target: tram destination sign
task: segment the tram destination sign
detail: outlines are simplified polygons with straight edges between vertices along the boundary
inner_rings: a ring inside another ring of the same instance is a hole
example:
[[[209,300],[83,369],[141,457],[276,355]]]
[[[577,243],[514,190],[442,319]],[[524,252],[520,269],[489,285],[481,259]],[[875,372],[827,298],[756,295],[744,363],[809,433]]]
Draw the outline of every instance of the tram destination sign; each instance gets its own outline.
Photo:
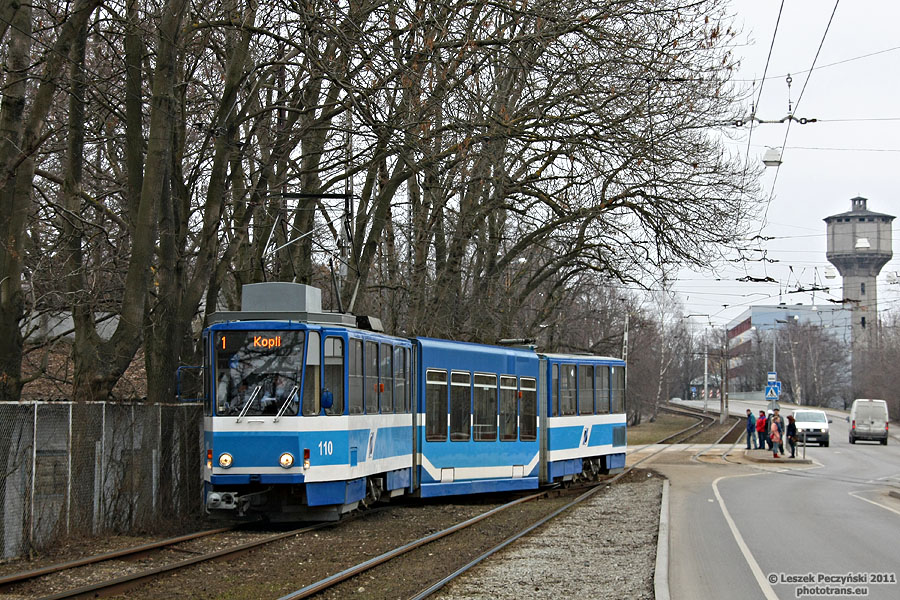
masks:
[[[234,352],[243,349],[250,349],[258,351],[276,350],[282,348],[285,343],[281,334],[277,334],[266,332],[253,332],[232,331],[225,333],[220,333],[217,338],[216,343],[217,351]]]

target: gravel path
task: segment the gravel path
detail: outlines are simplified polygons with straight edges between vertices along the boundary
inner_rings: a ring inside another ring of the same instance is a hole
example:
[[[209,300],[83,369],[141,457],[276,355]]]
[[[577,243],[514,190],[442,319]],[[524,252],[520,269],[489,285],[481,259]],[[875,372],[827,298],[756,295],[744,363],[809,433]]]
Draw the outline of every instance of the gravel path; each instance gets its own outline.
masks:
[[[585,598],[618,600],[622,598],[653,599],[653,579],[662,482],[662,478],[639,472],[645,480],[626,485],[615,485],[555,519],[533,534],[517,542],[447,586],[433,597],[443,600],[546,598]]]

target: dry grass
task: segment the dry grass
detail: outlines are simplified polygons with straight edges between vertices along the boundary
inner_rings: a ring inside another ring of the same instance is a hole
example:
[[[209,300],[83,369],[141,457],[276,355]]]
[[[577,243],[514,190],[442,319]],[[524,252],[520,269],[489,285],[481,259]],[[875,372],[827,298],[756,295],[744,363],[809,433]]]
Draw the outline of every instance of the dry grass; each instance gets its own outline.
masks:
[[[642,445],[655,442],[665,437],[673,434],[688,427],[696,422],[696,418],[660,412],[655,422],[644,421],[640,425],[628,428],[628,445],[633,446]]]

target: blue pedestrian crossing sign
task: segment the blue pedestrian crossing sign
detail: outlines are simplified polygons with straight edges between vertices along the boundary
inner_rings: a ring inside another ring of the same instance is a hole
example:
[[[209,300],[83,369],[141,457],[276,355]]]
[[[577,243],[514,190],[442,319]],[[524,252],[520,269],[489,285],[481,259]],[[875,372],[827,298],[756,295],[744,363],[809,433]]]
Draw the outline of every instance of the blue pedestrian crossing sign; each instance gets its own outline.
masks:
[[[781,381],[772,381],[767,383],[765,391],[765,400],[777,400],[780,395],[781,389]]]

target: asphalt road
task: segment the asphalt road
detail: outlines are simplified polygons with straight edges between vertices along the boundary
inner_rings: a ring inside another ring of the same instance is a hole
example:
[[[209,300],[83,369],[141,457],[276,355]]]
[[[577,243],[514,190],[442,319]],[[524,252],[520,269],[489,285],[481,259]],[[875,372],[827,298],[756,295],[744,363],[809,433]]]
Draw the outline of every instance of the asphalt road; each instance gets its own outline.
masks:
[[[652,466],[671,478],[670,505],[671,527],[669,572],[671,597],[676,600],[861,597],[897,600],[900,596],[900,500],[889,496],[889,489],[900,490],[900,441],[892,437],[887,446],[862,442],[850,446],[845,415],[832,412],[830,448],[807,448],[807,455],[815,464],[784,467],[777,465],[702,464],[688,460],[656,463]],[[742,414],[750,407],[757,415],[761,403],[733,403],[732,412]]]

